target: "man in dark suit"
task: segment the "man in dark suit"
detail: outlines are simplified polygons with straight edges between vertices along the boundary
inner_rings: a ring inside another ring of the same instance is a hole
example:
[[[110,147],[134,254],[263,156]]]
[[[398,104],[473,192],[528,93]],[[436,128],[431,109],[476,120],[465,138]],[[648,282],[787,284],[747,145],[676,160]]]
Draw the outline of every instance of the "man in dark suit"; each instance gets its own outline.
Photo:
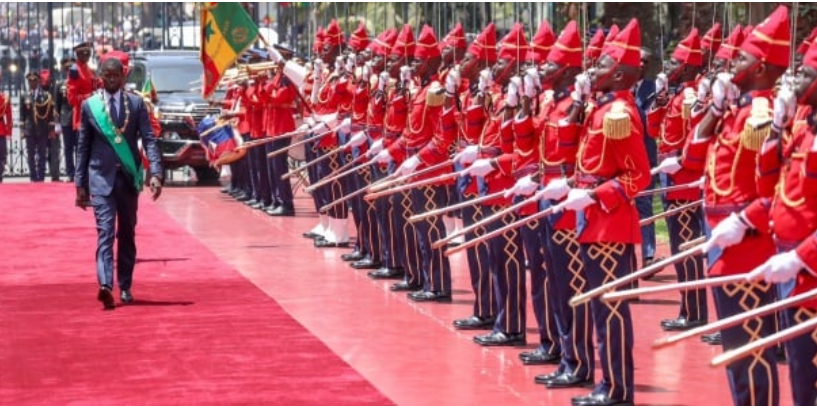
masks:
[[[82,103],[77,155],[78,159],[75,177],[76,187],[76,205],[84,210],[89,205],[93,206],[98,232],[98,241],[96,255],[97,274],[100,287],[97,298],[101,301],[106,309],[113,309],[115,305],[112,292],[113,284],[113,249],[114,237],[118,239],[117,277],[123,304],[134,301],[131,292],[132,276],[136,258],[135,231],[139,193],[144,183],[137,143],[140,139],[149,161],[150,187],[154,201],[160,196],[162,185],[161,159],[148,115],[148,110],[141,97],[127,93],[123,89],[125,77],[122,61],[115,58],[107,58],[102,64],[103,90],[94,94]]]
[[[644,142],[651,169],[657,165],[656,142],[653,135],[649,135],[646,125],[646,113],[655,98],[655,80],[646,77],[653,54],[648,50],[642,47],[641,54],[640,78],[633,90],[639,114],[644,125],[643,133],[644,137]],[[641,227],[642,243],[641,241],[641,250],[642,267],[649,265],[655,261],[656,237],[654,223]],[[637,197],[635,201],[641,220],[653,215],[653,196]],[[654,179],[649,188],[655,184]]]

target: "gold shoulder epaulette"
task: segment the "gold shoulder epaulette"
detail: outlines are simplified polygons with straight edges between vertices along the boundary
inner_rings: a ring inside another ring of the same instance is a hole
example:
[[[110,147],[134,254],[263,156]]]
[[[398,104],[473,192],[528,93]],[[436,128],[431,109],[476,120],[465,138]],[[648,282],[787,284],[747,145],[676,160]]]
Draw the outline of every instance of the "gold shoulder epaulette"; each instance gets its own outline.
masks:
[[[630,117],[626,110],[626,105],[622,102],[618,101],[612,103],[611,109],[604,115],[603,126],[603,133],[605,137],[615,140],[625,139],[631,134],[631,128]]]
[[[691,116],[692,107],[693,107],[697,99],[696,91],[689,87],[683,90],[682,111],[682,120],[688,120]]]
[[[444,88],[442,86],[438,81],[433,81],[429,86],[426,96],[426,107],[438,107],[443,105],[445,98]]]
[[[767,98],[757,97],[752,100],[752,105],[750,115],[746,122],[743,130],[741,134],[741,143],[743,147],[752,151],[758,151],[770,133],[772,120],[769,101]]]

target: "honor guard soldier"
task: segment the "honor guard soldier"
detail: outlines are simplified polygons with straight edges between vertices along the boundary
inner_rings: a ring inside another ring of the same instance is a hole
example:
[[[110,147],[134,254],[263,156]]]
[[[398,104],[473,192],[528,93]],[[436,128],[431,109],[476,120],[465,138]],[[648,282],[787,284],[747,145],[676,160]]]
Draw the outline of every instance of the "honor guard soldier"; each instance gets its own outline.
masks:
[[[85,42],[75,46],[73,49],[77,61],[68,69],[67,92],[68,101],[73,109],[73,125],[74,131],[78,131],[80,122],[80,104],[100,87],[100,81],[94,72],[88,65],[92,51],[91,43]]]
[[[366,156],[368,138],[366,134],[369,102],[371,93],[371,60],[372,54],[367,48],[370,42],[364,23],[360,22],[359,26],[350,36],[347,46],[350,52],[345,56],[347,69],[350,76],[349,86],[352,96],[350,129],[347,138],[349,147],[343,154],[345,164],[353,166],[362,163],[361,158]],[[341,256],[344,261],[350,261],[353,268],[360,269],[376,269],[380,267],[381,252],[375,217],[375,203],[357,196],[348,199],[357,233],[357,238],[353,252]],[[364,166],[350,175],[348,179],[350,193],[370,185],[372,181],[370,169]]]
[[[700,172],[681,168],[679,157],[684,147],[691,138],[691,112],[696,99],[695,80],[703,63],[698,30],[694,27],[687,37],[678,44],[666,65],[666,73],[661,73],[656,81],[656,98],[647,115],[649,133],[658,139],[658,169],[661,173],[662,188],[692,183],[700,180]],[[700,288],[681,292],[680,310],[677,318],[666,319],[661,322],[662,329],[669,331],[686,330],[706,324],[708,317],[706,289]],[[673,255],[679,253],[679,246],[703,235],[701,206],[696,206],[666,218],[669,230],[670,250]],[[703,255],[695,255],[674,264],[678,283],[699,280],[704,277]],[[670,191],[662,195],[665,211],[687,206],[701,197],[701,190],[695,186],[680,190]]]
[[[758,233],[740,212],[757,197],[770,197],[774,192],[760,190],[755,171],[761,147],[770,130],[771,93],[776,82],[788,66],[790,43],[788,10],[782,6],[751,32],[732,61],[731,75],[720,73],[712,85],[712,102],[709,111],[695,130],[694,137],[683,159],[683,166],[692,165],[706,170],[704,197],[706,220],[713,229],[707,245],[709,261],[709,275],[715,276],[739,274],[752,270],[774,254],[775,246],[770,236]],[[730,364],[726,369],[735,405],[777,405],[779,401],[778,378],[774,350],[768,349]],[[741,282],[713,288],[718,314],[721,319],[771,303],[775,298],[775,287],[767,282]],[[774,315],[749,319],[742,325],[721,330],[723,350],[734,349],[746,343],[775,332]],[[727,100],[737,96],[737,109],[731,110]]]
[[[485,106],[476,102],[487,90],[488,85],[485,79],[477,80],[481,72],[496,63],[497,58],[496,41],[496,31],[494,23],[489,23],[469,46],[461,64],[460,75],[462,82],[461,87],[446,90],[457,95],[462,112],[458,112],[457,106],[447,107],[441,119],[443,128],[455,126],[459,134],[458,147],[461,152],[454,157],[455,169],[460,170],[469,165],[476,159],[480,145],[480,138],[486,123]],[[466,256],[471,284],[475,296],[473,314],[469,317],[453,320],[453,327],[463,330],[488,329],[493,327],[498,311],[491,274],[487,242],[480,242],[476,246],[466,249]],[[457,190],[460,200],[472,200],[478,197],[480,193],[477,183],[470,177],[466,176],[457,179]],[[463,226],[468,227],[485,217],[482,205],[475,204],[461,209]],[[481,228],[464,235],[466,240],[471,241],[484,234],[486,229]]]
[[[283,66],[279,66],[275,71],[271,79],[265,83],[261,95],[266,107],[265,118],[265,132],[267,136],[272,137],[295,131],[295,122],[296,106],[299,101],[298,90],[292,82],[284,73]],[[292,186],[290,180],[281,178],[288,170],[288,161],[286,155],[278,155],[268,160],[271,202],[266,208],[266,214],[273,216],[291,216],[295,215]],[[283,64],[285,59],[293,57],[293,52],[275,45],[268,50],[273,56],[273,61]],[[291,138],[282,138],[266,145],[266,153],[282,149],[291,144]]]
[[[802,65],[797,69],[793,93],[786,82],[775,98],[771,135],[764,143],[758,165],[760,189],[776,191],[774,197],[757,199],[745,209],[745,219],[760,233],[773,235],[778,253],[750,273],[750,277],[779,285],[782,297],[797,295],[817,288],[817,136],[817,45],[811,43],[801,59]],[[817,344],[811,331],[785,342],[794,405],[813,405],[817,400]],[[786,326],[792,326],[817,317],[817,302],[813,299],[784,311]]]
[[[512,118],[515,106],[518,101],[518,84],[509,81],[518,72],[529,47],[521,24],[515,23],[511,30],[501,42],[497,62],[490,71],[483,71],[480,76],[484,91],[474,102],[482,107],[481,114],[485,116],[485,123],[478,145],[467,148],[462,154],[466,155],[476,152],[476,159],[466,170],[471,183],[476,185],[481,196],[495,194],[513,186],[514,175],[500,171],[495,159],[503,153],[512,153],[514,149],[513,132],[501,132],[501,125]],[[527,296],[525,270],[525,257],[521,234],[518,229],[511,229],[498,236],[487,240],[489,261],[498,311],[492,332],[474,337],[474,342],[483,346],[514,346],[526,344],[526,326]],[[491,216],[510,207],[510,198],[501,197],[480,202],[484,216]],[[508,212],[499,219],[485,226],[488,231],[499,229],[518,220],[518,213]]]
[[[585,75],[576,76],[576,96],[582,101],[593,92],[600,94],[588,116],[584,133],[581,137],[578,152],[576,174],[573,179],[556,179],[546,186],[547,195],[555,199],[567,196],[562,205],[567,210],[576,210],[576,227],[589,290],[629,274],[634,270],[634,245],[640,242],[639,215],[632,198],[650,183],[650,170],[643,139],[643,126],[630,88],[637,82],[640,63],[640,30],[637,20],[633,19],[615,38],[605,42],[596,65]],[[628,301],[606,303],[594,298],[591,305],[603,376],[602,380],[590,395],[572,398],[573,405],[600,405],[631,404],[634,400],[633,328]],[[583,109],[583,104],[577,101],[576,108]]]
[[[2,182],[8,155],[8,141],[11,137],[13,128],[13,121],[11,105],[12,105],[8,95],[4,93],[0,93],[0,182]]]
[[[74,59],[65,57],[60,61],[61,67],[62,79],[56,83],[55,90],[55,113],[57,116],[57,123],[55,130],[58,135],[62,135],[62,139],[66,170],[70,182],[74,181],[77,134],[73,127],[73,109],[68,100],[68,76],[70,68],[74,63]]]
[[[348,133],[349,120],[347,120],[351,109],[352,96],[349,87],[349,77],[342,62],[338,60],[344,41],[344,36],[336,20],[332,20],[324,33],[322,61],[327,64],[320,76],[315,76],[317,90],[313,105],[314,113],[320,117],[332,117],[330,121],[314,132],[318,138],[311,147],[316,158],[326,155],[345,141],[343,137]],[[348,208],[346,201],[337,203],[327,210],[327,226],[323,239],[316,239],[314,247],[349,247]],[[324,206],[344,196],[348,188],[344,186],[344,180],[335,180],[331,184],[317,189],[323,191]],[[334,152],[331,156],[319,162],[315,167],[317,180],[324,178],[341,166],[340,155]]]
[[[266,155],[265,148],[252,148],[248,151],[251,181],[253,189],[253,196],[251,200],[244,202],[253,209],[267,210],[272,204],[272,199],[269,169],[269,165]],[[245,92],[244,106],[249,127],[251,141],[266,137],[265,121],[266,105],[264,99],[264,88],[267,82],[264,76],[259,75],[249,82]],[[259,62],[266,58],[260,50],[250,51],[255,55],[251,61]]]
[[[394,87],[390,84],[391,79],[386,67],[386,61],[397,38],[397,30],[392,28],[384,31],[373,41],[369,44],[368,49],[372,53],[370,82],[374,84],[371,90],[367,112],[367,155],[374,154],[373,146],[378,145],[382,147],[384,135],[384,124],[389,96]],[[398,255],[398,247],[403,244],[395,238],[398,234],[391,221],[396,210],[390,203],[391,196],[378,198],[374,200],[377,235],[380,239],[381,259],[382,267],[374,271],[369,271],[368,276],[373,279],[383,279],[402,278],[404,274]],[[375,163],[370,166],[371,182],[381,180],[389,174],[388,166]]]
[[[432,166],[448,160],[449,145],[454,141],[445,137],[445,133],[438,132],[438,123],[444,99],[442,86],[438,81],[437,72],[441,64],[440,49],[432,28],[425,24],[418,38],[414,51],[414,69],[401,68],[401,81],[405,84],[412,84],[415,79],[419,82],[414,89],[408,88],[408,116],[405,129],[400,137],[377,155],[375,159],[380,163],[392,162],[399,165],[395,172],[399,176],[407,176],[419,169]],[[440,216],[434,216],[414,223],[421,276],[418,278],[423,287],[408,294],[408,298],[415,301],[451,301],[451,272],[449,260],[440,248],[433,248],[431,244],[444,237],[445,227]],[[444,207],[447,203],[446,185],[442,182],[413,188],[410,193],[411,211],[405,213],[410,216]],[[451,169],[443,169],[419,176],[418,181],[449,173]]]
[[[396,85],[392,87],[386,86],[388,98],[386,115],[384,119],[384,134],[380,142],[372,143],[371,154],[376,156],[396,142],[406,128],[411,100],[410,90],[413,86],[411,75],[404,75],[411,70],[401,70],[407,66],[414,53],[416,47],[412,27],[406,23],[401,29],[389,54],[386,69],[388,76],[381,76],[381,81],[397,78]],[[415,226],[407,221],[413,214],[411,191],[405,191],[400,193],[389,195],[388,199],[391,212],[392,239],[399,243],[396,247],[397,265],[404,270],[404,279],[390,286],[392,291],[416,291],[422,288],[421,267]],[[377,161],[376,167],[387,168],[391,175],[397,168],[393,160]]]
[[[20,95],[20,122],[22,126],[23,136],[26,140],[26,148],[31,181],[38,182],[43,182],[45,178],[46,155],[49,139],[55,135],[55,123],[52,94],[41,87],[39,73],[31,71],[26,76],[29,88],[29,92]]]
[[[531,291],[535,313],[538,307],[544,313],[545,298],[553,305],[551,309],[559,330],[561,356],[548,353],[542,345],[534,351],[521,353],[520,357],[525,364],[538,364],[558,360],[558,368],[552,373],[536,376],[535,381],[550,388],[559,388],[585,386],[593,383],[594,359],[589,305],[583,304],[573,307],[569,305],[570,298],[585,291],[586,279],[575,230],[576,220],[574,211],[566,211],[545,219],[546,271],[548,286],[536,282],[533,275]],[[552,180],[574,177],[577,149],[583,125],[570,118],[580,112],[573,98],[575,76],[581,72],[582,62],[581,40],[576,21],[570,21],[548,54],[542,75],[545,94],[537,117],[516,118],[514,125],[518,145],[516,157],[534,156],[536,160],[537,171],[533,175],[519,179],[512,193],[524,196],[530,195],[541,186],[548,185]],[[556,205],[558,201],[544,198],[541,209]],[[548,290],[547,294],[539,294],[536,290]]]

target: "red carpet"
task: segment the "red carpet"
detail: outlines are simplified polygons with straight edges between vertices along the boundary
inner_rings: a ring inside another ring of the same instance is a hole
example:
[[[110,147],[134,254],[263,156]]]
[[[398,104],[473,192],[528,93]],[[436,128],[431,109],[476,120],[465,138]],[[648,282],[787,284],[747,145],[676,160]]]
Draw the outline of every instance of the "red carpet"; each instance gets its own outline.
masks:
[[[94,259],[96,237],[92,211],[83,212],[73,206],[73,187],[68,184],[0,184],[0,212],[3,216],[0,232],[0,405],[391,405],[389,400],[283,310],[280,306],[215,256],[143,195],[137,232],[138,257],[133,290],[137,303],[106,312],[97,301]]]

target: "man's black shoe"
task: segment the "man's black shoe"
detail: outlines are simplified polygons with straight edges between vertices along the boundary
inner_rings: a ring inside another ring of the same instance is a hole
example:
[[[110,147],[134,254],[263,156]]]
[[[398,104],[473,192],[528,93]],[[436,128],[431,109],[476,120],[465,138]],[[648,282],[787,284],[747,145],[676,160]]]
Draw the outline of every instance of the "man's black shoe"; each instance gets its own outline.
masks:
[[[499,331],[495,331],[484,335],[478,335],[473,338],[474,342],[483,346],[521,346],[526,345],[525,333],[507,334]]]
[[[372,279],[391,279],[400,278],[404,275],[404,271],[399,268],[393,268],[383,267],[373,271],[368,272],[368,276]]]
[[[661,327],[666,331],[682,331],[702,326],[708,323],[704,320],[689,320],[684,317],[680,317],[676,319],[666,319],[661,321]]]
[[[524,365],[558,364],[561,360],[561,353],[549,353],[540,347],[532,351],[524,351],[519,354],[520,359]]]
[[[271,216],[294,216],[295,212],[293,208],[287,206],[281,205],[276,207],[270,208],[266,210],[266,213]]]
[[[399,292],[400,291],[416,291],[422,289],[422,285],[418,284],[410,284],[404,281],[398,282],[392,285],[390,288],[391,291]]]
[[[546,381],[544,385],[548,388],[564,388],[585,387],[589,387],[594,385],[593,379],[584,379],[577,377],[570,373],[565,372]]]
[[[129,304],[134,302],[134,299],[130,290],[128,289],[123,289],[120,294],[120,298],[123,304]]]
[[[334,248],[332,247],[349,248],[349,242],[345,242],[339,243],[328,241],[322,237],[315,239],[314,244],[315,248]]]
[[[110,310],[115,308],[115,302],[112,293],[111,289],[106,287],[100,287],[98,294],[97,299],[103,303],[103,309]]]
[[[487,329],[492,328],[495,322],[495,317],[487,317],[472,316],[462,319],[457,319],[453,321],[453,326],[457,329],[464,330]]]
[[[419,302],[429,302],[433,301],[438,302],[451,302],[452,298],[450,293],[420,290],[418,291],[409,293],[407,296],[410,299]]]
[[[560,369],[557,370],[551,373],[547,374],[536,375],[534,379],[534,383],[543,385],[545,384],[549,381],[563,374],[563,371]]]
[[[354,252],[341,255],[341,259],[348,262],[355,261],[359,261],[365,258],[365,255],[358,250],[355,250]]]
[[[302,234],[303,237],[311,239],[322,239],[323,237],[323,235],[319,234],[309,231]]]
[[[610,399],[606,394],[595,392],[585,396],[575,397],[571,398],[572,405],[577,406],[630,406],[634,405],[633,401],[617,400]]]

